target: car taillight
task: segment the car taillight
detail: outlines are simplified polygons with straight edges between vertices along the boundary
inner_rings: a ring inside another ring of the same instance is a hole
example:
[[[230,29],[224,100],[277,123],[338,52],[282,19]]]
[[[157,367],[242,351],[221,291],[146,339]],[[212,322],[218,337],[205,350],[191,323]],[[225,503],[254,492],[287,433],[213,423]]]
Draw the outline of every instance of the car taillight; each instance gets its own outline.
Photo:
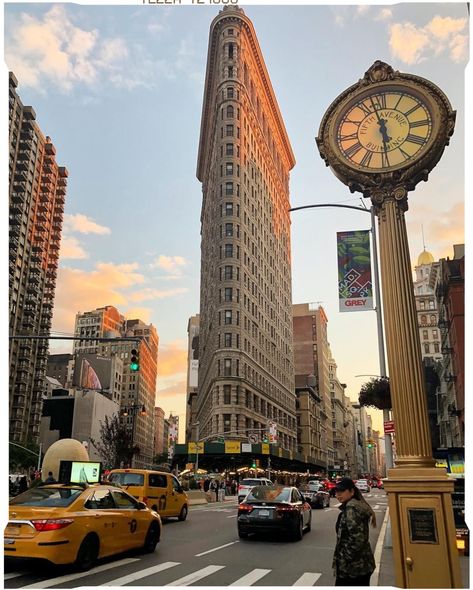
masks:
[[[240,504],[238,508],[239,511],[242,512],[248,512],[248,513],[252,511],[254,507],[252,505],[248,504]]]
[[[243,488],[242,484],[241,486],[240,484],[238,487],[238,492],[242,490]]]
[[[43,520],[33,520],[31,521],[37,531],[41,532],[61,529],[66,527],[73,523],[73,519],[45,519]]]

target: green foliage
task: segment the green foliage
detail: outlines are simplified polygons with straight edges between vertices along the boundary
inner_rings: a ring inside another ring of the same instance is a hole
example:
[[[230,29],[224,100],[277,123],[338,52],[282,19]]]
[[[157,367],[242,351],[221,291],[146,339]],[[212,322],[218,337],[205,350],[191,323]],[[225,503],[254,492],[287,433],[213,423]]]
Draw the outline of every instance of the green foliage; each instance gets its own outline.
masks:
[[[362,385],[359,396],[359,402],[361,406],[373,407],[382,410],[387,409],[391,409],[392,405],[391,400],[389,377],[371,378],[370,381]]]
[[[140,452],[139,447],[133,446],[133,442],[131,433],[124,424],[121,424],[118,414],[114,414],[110,419],[107,415],[104,422],[100,421],[100,440],[98,441],[91,439],[92,444],[101,456],[105,468],[111,469],[120,467],[121,462],[129,466],[134,455]]]

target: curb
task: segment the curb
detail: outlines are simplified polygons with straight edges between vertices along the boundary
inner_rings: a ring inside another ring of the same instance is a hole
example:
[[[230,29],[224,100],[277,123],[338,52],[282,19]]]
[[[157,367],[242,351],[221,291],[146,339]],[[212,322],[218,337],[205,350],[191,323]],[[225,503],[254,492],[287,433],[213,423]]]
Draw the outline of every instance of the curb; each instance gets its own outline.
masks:
[[[379,578],[382,553],[384,544],[389,516],[389,508],[387,508],[382,525],[374,553],[374,557],[376,566],[371,578],[370,585],[377,586]]]

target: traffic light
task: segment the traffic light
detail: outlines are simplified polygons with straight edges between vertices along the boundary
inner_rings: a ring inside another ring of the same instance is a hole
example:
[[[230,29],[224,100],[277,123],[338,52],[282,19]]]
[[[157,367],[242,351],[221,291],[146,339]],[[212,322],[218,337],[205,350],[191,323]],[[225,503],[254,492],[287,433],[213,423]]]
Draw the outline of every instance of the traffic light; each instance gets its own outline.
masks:
[[[367,447],[371,449],[373,446],[374,445],[370,442],[368,442],[367,445]]]
[[[256,467],[256,459],[253,459],[252,466],[253,469],[257,468]]]
[[[139,370],[139,354],[138,349],[132,349],[131,352],[130,365],[130,369],[133,373]]]
[[[269,441],[269,436],[266,432],[263,436],[262,442],[264,443],[268,443]]]

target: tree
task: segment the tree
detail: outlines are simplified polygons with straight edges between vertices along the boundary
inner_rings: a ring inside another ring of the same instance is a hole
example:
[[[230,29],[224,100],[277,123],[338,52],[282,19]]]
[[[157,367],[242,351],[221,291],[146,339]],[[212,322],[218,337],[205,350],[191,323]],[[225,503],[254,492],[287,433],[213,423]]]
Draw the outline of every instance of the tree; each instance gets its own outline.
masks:
[[[391,409],[392,405],[391,398],[389,377],[377,377],[370,379],[370,381],[362,385],[359,396],[359,402],[361,406],[365,406],[374,407],[381,410],[387,409]]]
[[[17,447],[13,440],[9,447],[9,471],[12,473],[18,470],[21,470],[36,466],[38,462],[39,445],[30,437],[25,442],[19,443]]]
[[[96,449],[99,454],[100,454],[105,467],[110,469],[120,467],[121,462],[129,466],[134,455],[140,452],[139,447],[133,445],[132,433],[120,421],[118,414],[114,414],[111,418],[106,416],[104,422],[100,421],[100,440],[98,441],[91,439],[91,443]]]

